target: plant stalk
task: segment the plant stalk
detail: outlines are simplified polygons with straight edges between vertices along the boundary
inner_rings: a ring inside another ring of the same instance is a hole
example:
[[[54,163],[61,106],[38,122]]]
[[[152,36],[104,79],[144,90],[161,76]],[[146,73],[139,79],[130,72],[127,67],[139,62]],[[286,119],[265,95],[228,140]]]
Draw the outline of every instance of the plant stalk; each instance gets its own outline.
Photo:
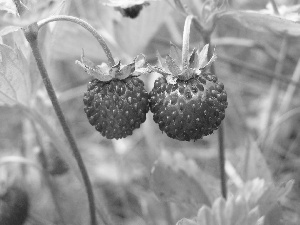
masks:
[[[219,154],[219,162],[220,170],[221,192],[224,199],[228,198],[227,197],[227,189],[226,180],[225,161],[225,153],[224,138],[224,134],[223,123],[221,123],[218,130],[218,134]],[[205,44],[207,44],[209,45],[208,54],[208,58],[211,58],[213,55],[213,53],[211,45],[211,38],[209,33],[208,35],[204,36],[203,36]],[[216,74],[214,63],[212,63],[210,68],[212,73],[215,74]]]
[[[80,153],[74,138],[67,123],[64,115],[60,106],[55,92],[42,58],[38,45],[38,27],[36,23],[34,23],[26,28],[24,31],[25,36],[31,47],[33,55],[35,59],[43,81],[50,99],[52,103],[53,107],[62,127],[65,134],[73,152],[73,154],[78,164],[79,169],[80,169],[86,190],[89,204],[90,211],[91,225],[97,225],[96,218],[94,196],[92,186],[86,168],[84,164]]]
[[[81,26],[90,32],[97,40],[103,49],[107,57],[110,68],[111,67],[115,65],[115,62],[113,58],[112,54],[105,41],[103,37],[99,34],[95,28],[94,28],[88,23],[78,18],[70,16],[64,15],[60,15],[56,16],[53,16],[42,20],[37,23],[39,29],[45,25],[51,22],[58,21],[67,21],[75,23]]]
[[[182,63],[183,69],[188,68],[189,64],[189,45],[190,31],[191,23],[194,17],[193,15],[188,15],[190,16],[187,16],[185,21],[183,34],[183,38],[182,55]]]

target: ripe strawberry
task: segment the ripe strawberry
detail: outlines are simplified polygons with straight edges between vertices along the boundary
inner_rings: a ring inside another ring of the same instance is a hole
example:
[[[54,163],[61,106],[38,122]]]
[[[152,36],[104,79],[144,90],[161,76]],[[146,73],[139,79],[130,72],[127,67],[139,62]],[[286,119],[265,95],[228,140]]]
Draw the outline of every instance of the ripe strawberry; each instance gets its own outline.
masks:
[[[159,55],[158,57],[161,67],[152,67],[152,70],[162,74],[164,76],[157,79],[150,94],[150,109],[153,114],[154,121],[159,124],[160,130],[164,132],[170,137],[178,140],[185,141],[196,140],[213,133],[213,131],[217,129],[221,122],[225,117],[225,110],[227,106],[227,95],[223,84],[219,82],[216,76],[208,72],[207,69],[215,59],[215,55],[208,63],[205,63],[208,49],[207,44],[200,53],[195,48],[190,56],[186,66],[180,66],[179,56],[180,49],[171,44],[171,53],[166,58],[165,64]]]
[[[91,125],[104,136],[109,139],[117,139],[124,138],[132,134],[133,130],[140,127],[140,126],[146,119],[146,114],[149,110],[148,95],[147,91],[145,90],[143,81],[136,77],[147,72],[147,68],[143,68],[144,62],[144,56],[136,58],[133,63],[123,66],[119,63],[111,68],[104,64],[97,66],[92,65],[91,62],[82,57],[82,61],[78,62],[88,73],[98,77],[89,82],[87,92],[85,92],[83,101],[85,106],[84,110],[88,118]]]
[[[7,190],[0,194],[0,224],[3,225],[20,225],[24,224],[28,216],[29,206],[29,201],[28,194],[23,190],[17,187],[12,186],[14,187],[8,187]]]

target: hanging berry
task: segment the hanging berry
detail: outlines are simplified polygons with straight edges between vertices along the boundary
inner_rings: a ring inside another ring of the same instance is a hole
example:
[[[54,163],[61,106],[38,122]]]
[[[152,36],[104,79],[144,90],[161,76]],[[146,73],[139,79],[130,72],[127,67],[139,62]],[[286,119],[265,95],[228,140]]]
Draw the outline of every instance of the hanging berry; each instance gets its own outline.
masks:
[[[146,120],[146,114],[149,109],[148,94],[144,87],[144,82],[136,77],[148,73],[148,69],[144,67],[145,63],[145,59],[143,55],[136,57],[133,62],[127,65],[123,65],[119,62],[110,68],[105,62],[100,65],[95,65],[82,55],[81,62],[77,61],[78,64],[90,75],[95,77],[88,85],[87,91],[84,94],[83,102],[85,106],[84,110],[91,125],[105,137],[109,139],[118,139],[127,137]]]
[[[153,114],[153,119],[159,126],[160,130],[164,132],[170,137],[182,141],[196,140],[213,133],[218,128],[225,116],[225,110],[227,107],[227,95],[223,83],[219,81],[215,74],[209,73],[209,68],[216,58],[215,54],[207,63],[207,55],[209,46],[205,45],[202,51],[195,49],[189,55],[189,34],[192,17],[188,17],[185,23],[182,56],[179,48],[172,44],[170,54],[166,56],[165,62],[158,53],[159,66],[149,66],[151,70],[164,75],[155,81],[154,87],[150,93],[150,109]]]

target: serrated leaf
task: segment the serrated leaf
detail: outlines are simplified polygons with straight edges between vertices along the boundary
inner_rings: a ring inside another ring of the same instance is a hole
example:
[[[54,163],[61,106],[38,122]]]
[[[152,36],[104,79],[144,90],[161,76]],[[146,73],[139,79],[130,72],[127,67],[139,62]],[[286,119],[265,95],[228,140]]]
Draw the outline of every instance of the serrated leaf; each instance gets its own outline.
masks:
[[[145,58],[145,55],[141,54],[139,54],[134,60],[135,65],[135,69],[133,73],[132,72],[132,76],[137,76],[144,75],[148,74],[152,72],[149,68]]]
[[[198,60],[199,60],[197,69],[203,68],[205,65],[207,61],[208,50],[209,46],[207,43],[198,54]]]
[[[30,99],[31,85],[29,74],[29,69],[28,64],[24,56],[20,50],[16,46],[14,50],[8,46],[0,44],[0,104],[6,104],[10,105],[21,104],[28,105],[29,99]]]
[[[192,162],[187,160],[183,155],[178,153],[174,156],[164,151],[156,162],[152,170],[151,175],[151,187],[155,194],[160,198],[165,201],[170,201],[175,202],[179,204],[189,205],[195,207],[199,207],[204,204],[209,206],[211,205],[211,201],[208,190],[206,190],[205,183],[199,184],[193,176],[201,172]]]
[[[167,54],[166,59],[167,66],[169,70],[172,74],[173,76],[177,77],[181,72],[180,68],[179,67],[176,63],[174,59],[170,56],[168,55]]]
[[[227,23],[231,23],[230,19],[233,19],[239,23],[240,25],[249,29],[258,31],[259,32],[270,32],[278,34],[287,34],[293,36],[300,36],[300,24],[290,20],[277,16],[254,11],[229,11],[231,12],[224,13],[221,17],[222,21],[228,19]]]
[[[135,65],[135,69],[144,68],[146,64],[146,62],[145,55],[141,54],[139,54],[134,60]]]
[[[126,65],[121,68],[120,71],[117,72],[116,75],[117,78],[122,79],[127,77],[135,71],[135,63],[133,62],[131,63]]]
[[[198,68],[199,59],[197,51],[198,50],[194,48],[189,58],[189,67],[192,68]]]
[[[217,59],[217,55],[215,53],[215,51],[214,51],[212,56],[206,64],[206,65],[199,69],[206,71],[205,70],[209,68],[213,62]]]
[[[181,65],[182,61],[181,63],[182,52],[180,48],[171,42],[170,45],[170,53],[169,53],[170,55],[175,61],[177,65]]]
[[[156,55],[158,60],[158,66],[162,68],[167,68],[167,66],[166,62],[162,57],[158,51],[156,51]]]

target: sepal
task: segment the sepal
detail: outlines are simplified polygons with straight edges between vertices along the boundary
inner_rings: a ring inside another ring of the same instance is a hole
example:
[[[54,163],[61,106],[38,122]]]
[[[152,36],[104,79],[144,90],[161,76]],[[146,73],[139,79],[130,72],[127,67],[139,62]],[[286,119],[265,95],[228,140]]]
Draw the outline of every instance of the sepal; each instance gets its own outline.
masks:
[[[148,74],[153,70],[151,70],[146,62],[145,57],[143,54],[138,55],[133,61],[133,62],[126,65],[122,65],[120,61],[116,64],[111,67],[110,67],[105,63],[101,63],[100,65],[96,65],[90,60],[84,57],[84,50],[82,53],[81,59],[80,61],[76,60],[75,64],[77,64],[84,69],[86,73],[100,80],[101,81],[109,81],[115,78],[120,80],[125,79],[130,76],[138,76],[146,74]]]

